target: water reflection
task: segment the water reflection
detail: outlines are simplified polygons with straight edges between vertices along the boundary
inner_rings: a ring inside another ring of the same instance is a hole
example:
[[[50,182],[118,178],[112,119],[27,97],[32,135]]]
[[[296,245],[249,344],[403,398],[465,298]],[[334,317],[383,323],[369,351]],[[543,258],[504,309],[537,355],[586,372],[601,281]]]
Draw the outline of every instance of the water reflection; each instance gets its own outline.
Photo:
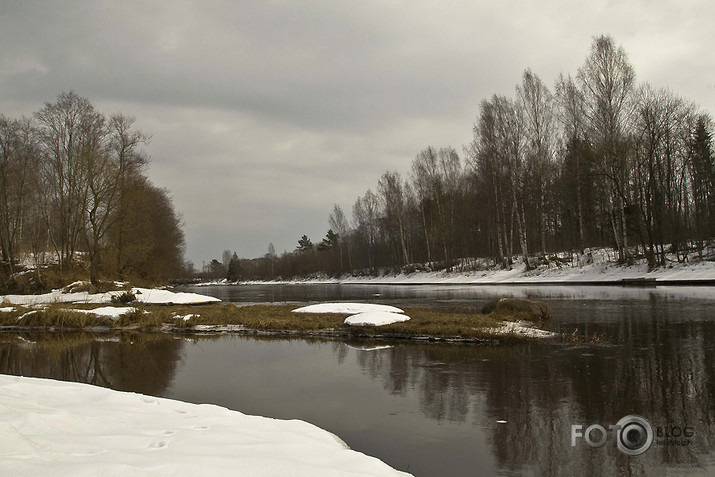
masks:
[[[96,335],[89,333],[58,334],[54,333],[2,333],[0,337],[0,373],[48,378],[60,380],[87,383],[123,391],[129,391],[152,395],[161,395],[174,379],[177,363],[180,359],[183,340],[170,338],[165,335],[143,334]]]
[[[422,414],[435,421],[468,421],[475,427],[491,429],[490,446],[500,469],[544,475],[605,475],[622,474],[661,474],[663,463],[673,468],[693,471],[713,465],[714,402],[713,367],[708,365],[715,357],[715,352],[707,337],[715,331],[712,325],[704,328],[684,330],[671,334],[656,346],[620,345],[532,345],[481,348],[446,346],[396,346],[388,350],[358,353],[357,361],[365,373],[381,382],[388,392],[403,395],[413,391],[418,393]],[[655,445],[643,456],[629,458],[610,445],[599,449],[590,449],[582,440],[575,449],[570,442],[571,425],[613,424],[628,414],[642,414],[655,426],[675,425],[694,427],[696,434],[689,447]],[[502,425],[493,425],[502,420],[507,421]]]

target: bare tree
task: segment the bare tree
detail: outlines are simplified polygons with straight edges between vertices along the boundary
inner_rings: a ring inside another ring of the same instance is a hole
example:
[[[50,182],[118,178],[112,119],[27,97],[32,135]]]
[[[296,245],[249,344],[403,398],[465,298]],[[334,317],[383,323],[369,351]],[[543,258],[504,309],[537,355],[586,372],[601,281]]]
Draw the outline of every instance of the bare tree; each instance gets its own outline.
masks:
[[[386,228],[388,228],[398,244],[401,255],[401,264],[406,266],[409,262],[409,257],[406,243],[405,222],[405,200],[402,182],[400,175],[396,172],[385,172],[378,182],[378,191],[382,198],[382,203],[385,208],[385,214]]]
[[[340,265],[341,271],[344,271],[344,262],[343,258],[345,245],[347,245],[348,265],[351,270],[352,268],[352,262],[349,236],[350,230],[348,222],[341,208],[338,204],[334,204],[333,210],[329,216],[329,223],[330,229],[335,231],[338,236],[338,245],[340,257]]]
[[[584,200],[585,179],[582,172],[584,168],[583,146],[586,142],[585,122],[586,118],[584,97],[571,76],[560,75],[556,85],[556,96],[559,106],[559,117],[561,122],[563,135],[562,144],[566,144],[564,154],[569,154],[573,157],[575,177],[576,195],[576,209],[578,225],[579,248],[582,253],[586,246]]]
[[[113,240],[116,253],[116,269],[119,274],[123,274],[125,262],[124,257],[125,252],[124,237],[129,231],[127,229],[130,225],[127,219],[129,213],[127,209],[128,201],[126,196],[129,189],[129,183],[132,178],[141,175],[148,161],[147,157],[139,148],[146,145],[150,142],[150,136],[134,128],[135,118],[114,113],[109,120],[110,149],[118,165],[118,197],[116,197],[116,213],[112,224],[108,224],[113,230]]]
[[[375,269],[375,251],[379,235],[378,218],[379,208],[379,198],[369,189],[363,197],[358,197],[353,207],[353,220],[355,224],[355,228],[362,237],[367,245],[368,268]]]
[[[38,165],[38,151],[35,131],[29,119],[11,120],[0,115],[0,250],[3,261],[8,263],[12,274],[15,258],[16,246],[20,237],[26,217],[32,205],[31,189],[36,182],[36,177]]]
[[[555,175],[554,155],[557,146],[556,141],[556,121],[554,100],[552,94],[539,78],[528,69],[524,72],[521,85],[517,87],[517,95],[519,102],[519,107],[523,110],[524,130],[526,137],[526,155],[528,175],[532,178],[536,186],[536,196],[534,203],[538,205],[536,212],[542,254],[546,255],[546,239],[547,225],[546,196]]]
[[[450,147],[437,150],[430,146],[419,153],[412,162],[411,179],[413,188],[416,193],[421,212],[428,262],[432,262],[432,257],[430,244],[440,243],[445,263],[449,263],[451,259],[451,247],[455,207],[462,181],[461,161],[455,149]]]
[[[484,100],[480,105],[480,112],[478,120],[473,129],[474,138],[469,149],[470,160],[475,171],[475,175],[481,186],[488,190],[487,197],[492,198],[489,206],[493,215],[495,240],[497,247],[498,260],[506,267],[511,255],[510,246],[511,242],[507,236],[509,222],[505,207],[510,195],[508,191],[509,183],[507,179],[507,162],[500,132],[503,128],[499,124],[502,120],[498,106],[499,98],[494,96],[491,101]]]
[[[630,164],[627,148],[627,134],[632,115],[633,105],[632,97],[635,83],[635,73],[623,48],[616,46],[612,38],[608,36],[599,36],[593,41],[590,53],[583,66],[579,69],[577,77],[585,101],[587,122],[590,137],[595,143],[599,159],[598,171],[604,177],[613,230],[621,261],[625,261],[629,258],[628,245],[628,233],[626,210],[629,200],[628,179]]]
[[[94,169],[86,166],[104,154],[103,141],[105,135],[104,118],[91,104],[88,100],[72,92],[59,94],[56,103],[46,103],[43,109],[35,114],[40,126],[40,141],[45,158],[43,172],[43,185],[46,189],[46,198],[43,209],[49,232],[50,239],[54,246],[60,266],[64,268],[70,265],[77,249],[78,241],[84,232],[89,186],[86,174]]]

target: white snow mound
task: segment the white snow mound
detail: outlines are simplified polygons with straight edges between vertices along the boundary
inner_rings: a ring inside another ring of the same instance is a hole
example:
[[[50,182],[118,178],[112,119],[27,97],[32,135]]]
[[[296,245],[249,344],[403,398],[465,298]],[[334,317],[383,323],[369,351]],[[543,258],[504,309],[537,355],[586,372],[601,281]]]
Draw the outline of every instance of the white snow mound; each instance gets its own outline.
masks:
[[[106,317],[115,320],[119,319],[123,315],[129,313],[135,312],[137,309],[133,307],[116,307],[108,306],[106,307],[101,307],[87,310],[83,309],[69,309],[63,311],[68,311],[81,313],[92,314],[102,317]]]
[[[347,317],[344,323],[348,325],[357,326],[380,326],[394,323],[407,321],[411,319],[408,315],[382,311],[372,311],[370,312],[360,313]]]
[[[152,304],[199,304],[217,302],[222,301],[217,298],[200,294],[184,292],[174,292],[167,290],[139,288],[133,288],[131,293],[134,293],[137,302]]]
[[[180,475],[203,476],[279,476],[292,475],[326,477],[408,476],[377,459],[349,449],[334,435],[306,422],[297,420],[280,420],[247,415],[214,405],[199,405],[96,387],[84,384],[14,376],[0,375],[0,458],[4,475],[24,476],[41,475],[66,476],[89,475],[173,476]]]
[[[347,314],[354,314],[372,312],[380,312],[403,313],[403,310],[392,306],[366,303],[322,303],[320,304],[310,305],[293,310],[293,312],[300,313],[324,313]]]

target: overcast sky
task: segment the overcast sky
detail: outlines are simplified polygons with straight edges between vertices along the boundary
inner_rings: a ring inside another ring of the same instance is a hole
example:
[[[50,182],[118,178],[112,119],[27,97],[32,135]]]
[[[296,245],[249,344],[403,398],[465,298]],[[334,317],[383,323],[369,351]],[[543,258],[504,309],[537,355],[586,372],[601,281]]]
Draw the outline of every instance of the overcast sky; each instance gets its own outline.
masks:
[[[74,90],[106,114],[119,112],[136,117],[138,127],[151,135],[149,176],[155,184],[170,189],[176,209],[183,215],[188,257],[199,267],[229,248],[245,258],[264,255],[271,241],[278,252],[294,250],[302,233],[318,242],[325,234],[333,203],[339,203],[349,218],[355,198],[374,186],[382,173],[391,169],[406,175],[414,155],[427,146],[454,146],[459,152],[470,140],[479,102],[495,93],[511,95],[525,68],[529,67],[551,87],[560,72],[575,74],[588,53],[593,35],[609,34],[626,49],[639,81],[669,88],[713,114],[715,110],[715,4],[712,0],[642,1],[419,1],[186,1],[0,1],[0,113],[13,117],[32,114],[63,91]]]

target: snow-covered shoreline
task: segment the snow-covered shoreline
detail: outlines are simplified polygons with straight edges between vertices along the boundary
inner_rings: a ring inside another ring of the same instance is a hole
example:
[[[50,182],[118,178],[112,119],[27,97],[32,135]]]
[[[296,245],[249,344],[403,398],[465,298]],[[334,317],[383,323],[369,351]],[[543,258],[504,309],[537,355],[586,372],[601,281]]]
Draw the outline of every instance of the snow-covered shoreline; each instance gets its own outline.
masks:
[[[694,285],[715,283],[715,262],[706,261],[687,263],[679,263],[649,271],[646,264],[632,265],[628,266],[606,261],[573,267],[569,266],[541,267],[528,271],[523,263],[516,263],[509,269],[490,269],[464,272],[454,271],[416,272],[408,274],[389,274],[378,276],[347,276],[339,278],[322,278],[283,280],[230,282],[226,281],[201,283],[194,286],[205,286],[267,284],[285,285],[296,284],[364,284],[409,285],[423,284],[428,285],[453,284],[458,285],[540,285],[553,284],[576,285],[617,285],[628,284],[633,281],[654,285]]]
[[[113,298],[118,297],[127,292],[131,293],[134,297],[133,302],[148,304],[179,304],[188,305],[212,303],[222,301],[217,298],[201,294],[182,292],[174,292],[162,289],[151,289],[135,287],[125,291],[112,291],[104,293],[74,292],[67,292],[62,289],[57,289],[45,294],[31,295],[0,295],[0,303],[29,306],[38,305],[44,305],[56,303],[99,304],[111,304]]]
[[[4,473],[16,476],[51,475],[60,476],[93,475],[171,476],[180,475],[205,476],[228,475],[271,476],[286,475],[309,476],[406,476],[411,475],[395,470],[376,458],[351,450],[337,436],[304,421],[275,419],[247,415],[214,405],[200,405],[95,387],[90,385],[34,378],[0,375],[0,459]]]

